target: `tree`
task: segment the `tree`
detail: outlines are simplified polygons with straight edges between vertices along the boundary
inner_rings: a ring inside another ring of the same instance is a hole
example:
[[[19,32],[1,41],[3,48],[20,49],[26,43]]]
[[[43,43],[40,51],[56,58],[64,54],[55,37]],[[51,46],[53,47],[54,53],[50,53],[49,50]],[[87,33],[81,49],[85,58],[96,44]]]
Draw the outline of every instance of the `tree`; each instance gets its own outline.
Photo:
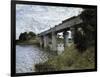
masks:
[[[35,37],[37,35],[33,32],[32,32],[27,33],[33,37]]]
[[[86,36],[85,37],[89,40],[88,43],[89,43],[95,40],[96,33],[97,21],[97,9],[95,8],[91,9],[86,9],[81,13],[83,14],[80,14],[81,17],[84,23],[84,25],[82,27],[84,31]]]
[[[96,29],[97,23],[97,11],[94,7],[93,9],[89,8],[90,9],[84,9],[84,10],[80,15],[81,19],[83,20],[83,24],[79,25],[77,26],[79,27],[74,27],[75,29],[74,42],[75,43],[77,48],[81,51],[83,51],[89,47],[90,46],[95,44]],[[78,28],[82,28],[81,29],[79,32]]]
[[[25,33],[21,33],[19,37],[19,40],[26,41],[24,40],[29,40],[36,37],[36,34],[32,32],[26,33],[28,32],[23,32]]]
[[[19,37],[19,40],[23,40],[23,41],[27,40],[27,35],[28,37],[27,32],[23,32],[25,33],[21,33]]]

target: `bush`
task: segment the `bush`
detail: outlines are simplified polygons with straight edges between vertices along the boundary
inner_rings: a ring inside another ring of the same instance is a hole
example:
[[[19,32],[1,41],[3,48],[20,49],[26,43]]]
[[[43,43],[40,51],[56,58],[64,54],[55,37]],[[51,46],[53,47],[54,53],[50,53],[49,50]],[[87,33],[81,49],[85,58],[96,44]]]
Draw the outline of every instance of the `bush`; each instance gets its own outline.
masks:
[[[43,72],[44,69],[46,72],[46,68],[48,71],[50,68],[50,71],[55,71],[56,69],[56,71],[67,70],[77,70],[82,69],[80,70],[85,69],[94,69],[95,67],[95,48],[93,47],[88,48],[84,53],[79,53],[75,47],[75,45],[71,45],[71,47],[65,49],[65,50],[61,55],[55,56],[51,58],[47,61],[41,65],[41,64],[38,64],[39,70],[40,71],[41,71],[41,67]],[[53,69],[51,70],[51,66]],[[36,66],[37,68],[37,65]]]

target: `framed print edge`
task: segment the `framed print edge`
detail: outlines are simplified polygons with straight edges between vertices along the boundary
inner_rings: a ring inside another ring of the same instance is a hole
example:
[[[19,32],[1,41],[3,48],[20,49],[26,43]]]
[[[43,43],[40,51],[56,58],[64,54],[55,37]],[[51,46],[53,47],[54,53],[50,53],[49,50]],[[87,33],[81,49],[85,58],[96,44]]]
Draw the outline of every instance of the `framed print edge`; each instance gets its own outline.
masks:
[[[73,70],[66,70],[56,71],[42,72],[36,72],[22,73],[16,73],[16,4],[23,4],[32,5],[36,5],[51,6],[58,6],[67,7],[65,6],[70,7],[77,7],[92,8],[96,8],[96,12],[97,10],[97,6],[95,5],[86,5],[72,4],[57,3],[42,2],[28,1],[14,1],[12,0],[11,3],[11,76],[21,76],[36,75],[42,75],[47,74],[45,75],[50,74],[54,74],[69,73],[78,73],[82,72],[80,73],[85,72],[92,72],[97,71],[97,25],[96,27],[95,42],[95,68],[93,69],[87,69]]]

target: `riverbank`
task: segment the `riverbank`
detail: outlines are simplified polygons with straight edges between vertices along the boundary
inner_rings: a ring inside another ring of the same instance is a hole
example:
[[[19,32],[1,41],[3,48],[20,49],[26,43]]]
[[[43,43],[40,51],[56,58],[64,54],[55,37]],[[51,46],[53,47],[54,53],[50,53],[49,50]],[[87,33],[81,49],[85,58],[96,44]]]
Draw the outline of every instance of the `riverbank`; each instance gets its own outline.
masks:
[[[51,58],[47,61],[44,63],[40,64],[36,64],[35,66],[36,70],[40,72],[49,71],[55,71],[68,70],[72,70],[87,69],[94,69],[95,67],[95,50],[94,46],[92,47],[90,47],[82,53],[78,52],[78,51],[75,47],[75,45],[71,45],[71,46],[65,49],[65,50],[61,55],[55,56]]]
[[[39,41],[35,39],[29,39],[31,40],[26,40],[24,41],[20,40],[16,40],[16,45],[35,45],[39,46]]]

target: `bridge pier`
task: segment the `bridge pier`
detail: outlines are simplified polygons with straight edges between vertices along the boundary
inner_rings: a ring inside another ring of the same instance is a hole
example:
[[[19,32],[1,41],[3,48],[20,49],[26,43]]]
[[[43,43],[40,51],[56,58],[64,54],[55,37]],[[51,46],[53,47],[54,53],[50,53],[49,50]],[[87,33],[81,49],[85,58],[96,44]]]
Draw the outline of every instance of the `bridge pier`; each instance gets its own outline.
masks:
[[[56,40],[57,42],[56,33],[59,32],[63,32],[64,42],[64,48],[67,46],[69,46],[73,43],[71,43],[74,33],[74,29],[72,28],[76,25],[82,24],[83,22],[83,21],[80,16],[75,16],[77,17],[72,17],[64,21],[58,25],[54,26],[56,27],[50,28],[50,29],[39,34],[39,36],[42,36],[42,43],[40,40],[40,45],[45,46],[43,47],[47,47],[49,44],[50,49],[54,51],[57,51],[57,44]],[[70,38],[69,36],[70,34]],[[70,31],[72,32],[69,32]],[[48,37],[49,36],[51,37]]]
[[[39,37],[40,45],[40,47],[43,47],[43,37]]]
[[[52,49],[53,51],[57,51],[57,47],[56,40],[56,33],[54,32],[52,32]]]
[[[49,39],[47,35],[45,35],[44,37],[43,35],[44,47],[45,48],[49,45],[48,42],[49,44]]]
[[[73,28],[71,28],[71,32],[72,38],[73,40],[75,33],[75,29]]]
[[[67,47],[68,43],[68,32],[66,31],[63,32],[64,42],[64,48]]]

